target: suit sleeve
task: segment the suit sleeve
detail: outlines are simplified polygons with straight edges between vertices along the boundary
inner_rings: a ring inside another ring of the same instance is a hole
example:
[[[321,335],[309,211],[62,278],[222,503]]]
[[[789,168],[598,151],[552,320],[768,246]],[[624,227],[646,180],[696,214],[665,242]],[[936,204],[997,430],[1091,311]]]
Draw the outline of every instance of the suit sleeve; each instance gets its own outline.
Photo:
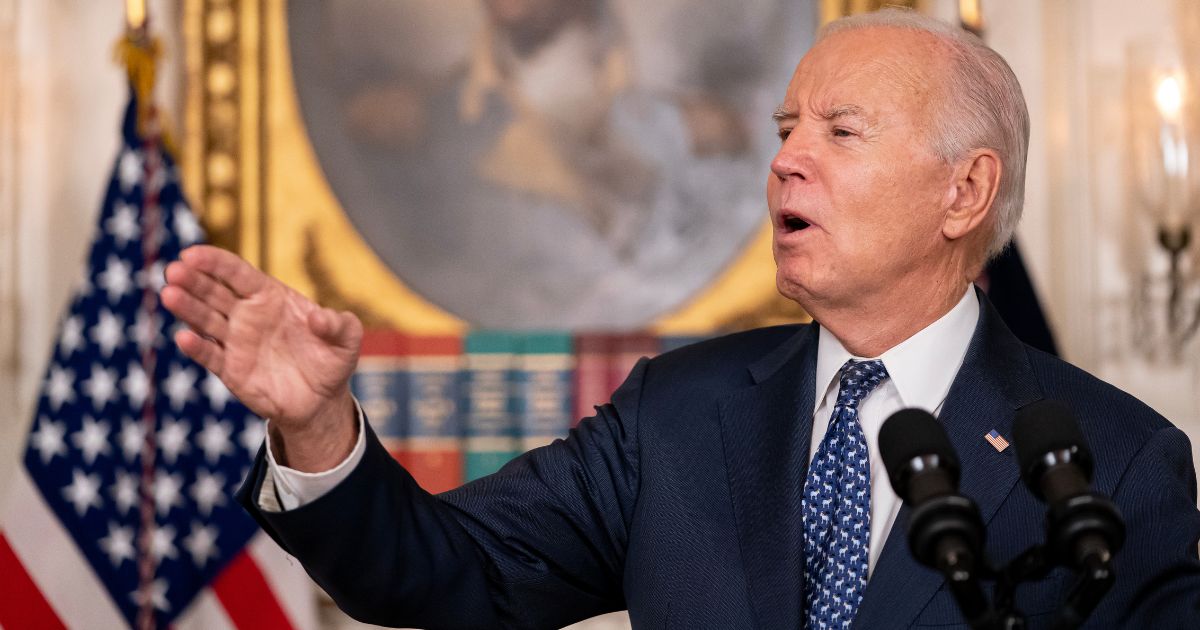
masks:
[[[597,408],[597,415],[582,421],[565,439],[521,455],[495,474],[440,495],[427,494],[385,450],[368,426],[364,459],[343,482],[319,499],[287,512],[264,512],[255,503],[267,464],[261,451],[238,497],[244,506],[274,540],[301,562],[316,582],[352,617],[373,624],[428,628],[557,628],[590,616],[625,608],[621,585],[628,531],[639,486],[637,415],[647,360],[642,360],[614,396],[612,403]]]
[[[1110,611],[1097,610],[1092,618],[1121,619],[1120,628],[1151,628],[1200,627],[1200,563],[1197,556],[1200,537],[1200,512],[1196,508],[1197,493],[1195,473],[1188,438],[1179,430],[1172,427],[1157,431],[1128,466],[1112,497],[1121,508],[1127,527],[1126,542],[1115,558],[1116,584],[1099,606]]]

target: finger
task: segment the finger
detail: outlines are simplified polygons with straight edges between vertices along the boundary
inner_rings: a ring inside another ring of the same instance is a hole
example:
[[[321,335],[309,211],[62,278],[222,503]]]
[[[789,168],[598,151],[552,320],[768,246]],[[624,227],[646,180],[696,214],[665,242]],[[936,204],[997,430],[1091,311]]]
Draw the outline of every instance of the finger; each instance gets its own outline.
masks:
[[[188,248],[181,253],[180,259],[185,263],[209,275],[228,286],[236,296],[249,296],[269,285],[272,279],[232,252],[208,245],[197,245]]]
[[[327,341],[343,347],[356,347],[361,338],[362,334],[362,325],[358,318],[348,311],[339,312],[326,308],[312,310],[308,317],[308,323],[311,331],[319,337]]]
[[[207,303],[199,299],[177,286],[170,285],[162,289],[160,297],[163,304],[166,308],[194,330],[223,344],[227,337],[229,324],[227,318]]]
[[[237,298],[229,287],[203,272],[180,262],[176,261],[167,266],[165,276],[169,284],[183,288],[187,292],[210,305],[223,315],[228,315],[236,304]]]
[[[174,337],[176,344],[185,354],[210,371],[220,377],[223,366],[224,351],[216,342],[202,337],[193,331],[184,329],[177,332]]]

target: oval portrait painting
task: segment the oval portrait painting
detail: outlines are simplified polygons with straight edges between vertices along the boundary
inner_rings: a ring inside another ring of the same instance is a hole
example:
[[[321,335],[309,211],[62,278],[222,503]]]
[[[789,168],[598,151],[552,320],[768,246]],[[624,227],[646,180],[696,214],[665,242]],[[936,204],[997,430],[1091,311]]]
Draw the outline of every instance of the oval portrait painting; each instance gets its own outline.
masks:
[[[811,41],[814,16],[810,4],[784,0],[340,0],[288,2],[289,45],[303,119],[323,170],[347,216],[373,250],[401,280],[430,301],[476,326],[515,329],[636,328],[678,308],[708,285],[744,248],[766,217],[763,188],[777,141],[771,113],[782,97],[792,69]]]

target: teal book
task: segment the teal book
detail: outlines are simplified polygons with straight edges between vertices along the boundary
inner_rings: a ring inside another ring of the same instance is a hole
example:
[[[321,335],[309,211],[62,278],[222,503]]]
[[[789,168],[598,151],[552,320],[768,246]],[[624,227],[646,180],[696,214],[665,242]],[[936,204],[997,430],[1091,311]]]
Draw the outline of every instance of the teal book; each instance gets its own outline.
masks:
[[[515,381],[519,336],[508,332],[482,330],[469,332],[464,339],[464,358],[461,407],[463,411],[465,441],[465,480],[471,481],[495,472],[520,452],[515,423]]]
[[[572,395],[573,373],[575,362],[573,337],[569,333],[536,332],[523,334],[517,356],[516,387],[516,417],[521,449],[527,450],[548,444],[556,439],[565,437],[573,424],[574,410]]]

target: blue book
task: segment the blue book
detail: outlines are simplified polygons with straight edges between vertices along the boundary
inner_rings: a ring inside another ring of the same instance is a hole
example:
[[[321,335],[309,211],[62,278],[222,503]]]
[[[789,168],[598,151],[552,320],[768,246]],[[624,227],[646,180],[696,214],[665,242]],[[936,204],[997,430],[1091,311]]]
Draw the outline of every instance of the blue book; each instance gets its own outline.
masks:
[[[397,458],[424,489],[432,493],[444,492],[462,484],[464,471],[459,387],[462,353],[462,338],[454,335],[430,336],[407,335],[404,350],[407,385],[407,434]]]
[[[516,387],[517,424],[521,448],[527,450],[548,444],[554,440],[566,436],[574,421],[573,412],[572,385],[575,360],[573,352],[573,337],[568,333],[527,333],[521,336],[520,350],[517,356]]]
[[[395,330],[368,330],[364,335],[359,363],[350,381],[351,391],[360,404],[367,419],[385,447],[394,454],[400,450],[408,432],[407,406],[408,394],[408,384],[403,347],[403,336]]]
[[[520,452],[514,418],[516,357],[518,336],[511,333],[485,330],[469,332],[464,341],[464,362],[461,407],[463,411],[465,438],[465,480],[470,481],[495,472]]]

